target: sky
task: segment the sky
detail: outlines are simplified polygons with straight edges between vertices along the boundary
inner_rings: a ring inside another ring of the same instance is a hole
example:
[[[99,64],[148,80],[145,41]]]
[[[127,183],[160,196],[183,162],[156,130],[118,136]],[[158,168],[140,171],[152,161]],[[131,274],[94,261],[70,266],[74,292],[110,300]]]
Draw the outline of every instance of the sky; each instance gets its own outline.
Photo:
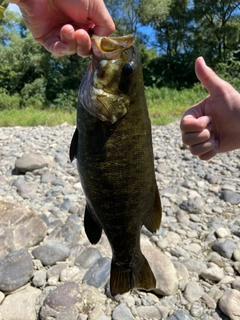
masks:
[[[13,4],[9,4],[8,9],[12,10],[10,11],[19,12],[20,14],[20,11],[17,5]]]

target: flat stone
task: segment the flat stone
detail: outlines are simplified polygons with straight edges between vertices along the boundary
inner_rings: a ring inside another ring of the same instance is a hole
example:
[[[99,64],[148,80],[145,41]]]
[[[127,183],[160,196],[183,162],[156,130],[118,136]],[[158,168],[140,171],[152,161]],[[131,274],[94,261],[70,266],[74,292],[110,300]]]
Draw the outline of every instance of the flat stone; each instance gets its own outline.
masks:
[[[31,257],[29,253],[25,250],[20,250],[9,253],[4,258],[0,263],[0,290],[10,292],[15,290],[26,284],[31,278],[33,274],[33,266]]]
[[[153,288],[153,291],[161,295],[166,296],[173,294],[177,291],[178,287],[178,279],[176,270],[173,264],[169,258],[156,247],[153,246],[150,242],[146,241],[141,242],[142,251],[148,262],[151,268],[156,279],[156,288]]]
[[[219,281],[224,277],[224,273],[223,270],[216,265],[215,267],[211,267],[203,270],[200,275],[206,280]]]
[[[52,180],[53,182],[56,178],[56,176],[50,172],[48,171],[44,172],[41,176],[41,183],[52,183]]]
[[[112,314],[112,319],[115,320],[134,320],[134,318],[130,311],[124,303],[120,303],[114,310]]]
[[[190,256],[188,252],[184,249],[178,246],[176,246],[170,249],[170,251],[171,255],[177,257],[182,257],[186,259],[190,258]]]
[[[233,252],[236,248],[237,247],[235,243],[231,239],[227,239],[223,241],[217,240],[216,240],[212,247],[212,249],[220,254],[220,255],[229,259],[232,257]]]
[[[54,265],[55,263],[59,261],[63,261],[67,259],[69,255],[70,251],[67,247],[59,243],[51,241],[50,241],[45,244],[36,248],[32,251],[33,256],[41,261],[43,265],[48,266]]]
[[[75,245],[79,241],[80,237],[80,226],[79,226],[75,223],[72,221],[66,221],[66,223],[62,225],[56,227],[50,234],[47,238],[48,241],[60,242],[61,244],[65,245],[70,248],[71,247]]]
[[[158,165],[157,168],[157,172],[162,173],[170,172],[168,171],[170,170],[169,166],[163,163],[162,163]]]
[[[212,297],[207,294],[204,293],[202,296],[203,300],[204,300],[208,308],[212,309],[216,309],[216,303]]]
[[[240,203],[240,194],[229,190],[223,190],[221,194],[221,199],[223,199],[225,201],[230,203],[231,204],[235,205]]]
[[[61,210],[64,211],[68,212],[72,205],[71,200],[68,198],[66,198],[63,202],[60,207]]]
[[[62,285],[61,285],[54,290],[50,292],[44,301],[40,314],[41,320],[46,320],[50,319],[63,320],[67,319],[76,320],[78,319],[78,315],[82,307],[82,300],[79,285],[75,282],[68,282]]]
[[[240,277],[237,277],[232,283],[232,288],[237,290],[240,291]]]
[[[183,223],[186,225],[190,224],[189,223],[189,213],[188,215],[185,211],[181,210],[178,210],[176,213],[176,217],[178,221],[178,222]]]
[[[19,185],[17,189],[18,192],[20,196],[22,196],[24,198],[30,198],[35,196],[38,188],[38,185],[35,183],[26,183]]]
[[[199,275],[205,269],[207,269],[207,265],[201,260],[199,260],[191,258],[189,259],[185,259],[181,260],[181,264],[182,263],[187,267],[188,271],[197,273]]]
[[[97,305],[104,305],[106,302],[107,298],[108,297],[97,289],[97,288],[83,284],[82,297],[83,301],[84,299],[84,304],[88,306]]]
[[[94,248],[87,248],[81,252],[77,257],[75,260],[74,264],[82,268],[87,269],[91,267],[97,260],[101,258],[101,255],[98,249]]]
[[[47,273],[45,269],[41,270],[37,270],[34,274],[34,278],[33,276],[32,283],[37,287],[41,287],[45,286],[46,282],[46,279]]]
[[[175,311],[172,315],[167,318],[167,320],[194,320],[194,318],[192,318],[187,312],[180,310],[176,310],[178,311]]]
[[[180,205],[180,207],[181,209],[191,213],[199,213],[203,207],[204,205],[204,201],[199,197],[195,197],[194,199],[190,199],[183,201]]]
[[[216,234],[218,238],[225,238],[229,236],[230,236],[231,233],[229,229],[221,227],[222,228],[218,228],[216,231]]]
[[[180,262],[182,261],[172,261],[174,266],[176,270],[178,275],[179,281],[183,280],[184,281],[188,281],[189,279],[189,274],[188,270],[185,265]]]
[[[15,250],[24,249],[29,247],[34,246],[41,242],[44,238],[46,234],[47,230],[47,226],[42,220],[38,218],[37,214],[29,207],[11,203],[0,201],[0,260],[8,253]]]
[[[210,289],[208,293],[209,296],[216,302],[222,297],[223,293],[217,286],[213,285]]]
[[[211,184],[220,184],[222,180],[222,177],[218,175],[210,174],[206,174],[205,179]]]
[[[181,240],[181,236],[178,234],[174,232],[170,231],[171,232],[168,232],[165,238],[165,240],[166,240],[171,244],[177,245]]]
[[[240,275],[240,262],[239,261],[235,261],[237,262],[234,262],[234,268]]]
[[[85,282],[89,285],[94,287],[99,288],[105,285],[107,282],[109,278],[110,274],[110,268],[111,260],[108,258],[99,258],[95,263],[86,273],[83,279],[83,282]]]
[[[191,243],[187,245],[183,248],[188,252],[190,252],[196,255],[198,255],[201,250],[201,246],[197,243]]]
[[[240,297],[240,292],[234,289],[233,289],[225,292],[219,301],[219,306],[222,312],[226,315],[232,320],[239,320],[240,318],[240,303],[239,305]]]
[[[204,293],[204,291],[202,287],[197,283],[194,281],[190,281],[187,285],[185,289],[184,294],[185,299],[191,303],[195,301],[197,301],[201,298]]]
[[[49,162],[49,158],[39,153],[24,153],[20,158],[16,160],[15,165],[15,169],[19,172],[24,173],[28,171],[31,171],[42,168],[47,166]]]
[[[240,261],[240,248],[236,248],[235,250],[234,248],[233,255],[233,259],[236,261]]]
[[[61,282],[76,281],[80,279],[81,275],[81,273],[78,267],[77,266],[73,266],[73,267],[66,268],[62,270],[60,276],[60,280]]]
[[[9,320],[36,320],[38,311],[36,307],[38,298],[41,294],[41,290],[34,288],[30,286],[27,286],[22,289],[9,295],[5,298],[3,302],[0,306],[0,319]]]
[[[143,319],[149,319],[147,318],[156,319],[161,319],[162,315],[159,309],[155,306],[140,306],[136,308],[138,316],[142,318]]]

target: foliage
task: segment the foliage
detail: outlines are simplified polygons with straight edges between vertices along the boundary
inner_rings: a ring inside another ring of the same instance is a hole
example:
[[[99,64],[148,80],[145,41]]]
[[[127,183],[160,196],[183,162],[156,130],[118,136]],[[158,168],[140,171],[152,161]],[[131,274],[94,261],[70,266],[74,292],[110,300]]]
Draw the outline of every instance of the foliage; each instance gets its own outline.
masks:
[[[146,87],[145,90],[151,120],[154,125],[165,125],[168,123],[180,118],[185,110],[197,102],[201,100],[206,96],[206,92],[200,84],[196,84],[192,89],[184,89],[180,91],[175,89],[171,89],[164,87],[160,89],[155,87]],[[26,107],[25,109],[6,109],[0,112],[0,126],[14,126],[19,125],[24,126],[45,125],[50,126],[62,124],[64,121],[74,126],[76,122],[76,110],[71,111],[59,108],[55,109],[50,108],[42,110],[30,107]]]
[[[8,91],[4,88],[0,88],[0,111],[3,110],[8,110],[18,108],[20,103],[20,98],[18,94],[17,93],[11,96]]]
[[[239,46],[239,40],[236,36],[240,30],[240,24],[239,15],[240,1],[230,0],[194,0],[194,6],[191,11],[195,22],[194,30],[195,42],[195,50],[204,54],[209,63],[213,66],[220,62],[226,62],[229,58],[229,54]]]
[[[237,61],[233,60],[226,63],[219,63],[216,68],[216,72],[220,77],[226,81],[230,82],[232,86],[234,86],[236,90],[240,91],[240,80],[239,76],[240,72],[240,61]]]
[[[202,100],[207,95],[205,90],[201,84],[195,84],[193,88],[189,89],[181,89],[183,90],[172,89],[165,87],[160,88],[152,87],[147,87],[145,91],[149,110],[150,117],[153,124],[158,125],[164,125],[175,120],[180,118],[183,114],[189,107]]]
[[[104,0],[116,25],[116,35],[122,35],[132,33],[141,37],[143,36],[139,29],[142,24],[147,25],[154,21],[157,22],[164,20],[168,12],[171,0],[124,0]]]
[[[20,96],[17,107],[22,108],[30,105],[39,108],[45,108],[51,106],[63,106],[66,108],[75,108],[77,104],[77,94],[80,81],[87,67],[88,61],[76,55],[59,58],[52,55],[44,49],[41,45],[34,41],[29,31],[26,30],[19,16],[13,16],[12,12],[7,13],[0,26],[4,31],[0,40],[0,55],[2,63],[0,63],[0,86],[1,90],[5,90],[5,102],[6,100],[6,93],[10,95],[9,99],[15,99],[14,104],[16,108],[16,93]],[[13,18],[13,23],[8,21]]]
[[[140,51],[144,78],[151,114],[155,114],[154,119],[161,117],[166,119],[180,113],[173,108],[182,109],[177,106],[177,101],[183,106],[191,105],[187,92],[191,92],[192,96],[196,100],[204,95],[205,91],[199,89],[198,81],[194,72],[194,61],[200,55],[204,57],[208,65],[212,67],[220,76],[234,85],[236,89],[240,89],[239,73],[240,69],[240,0],[160,0],[106,0],[105,2],[116,24],[116,30],[115,35],[124,35],[134,32],[136,45]],[[0,111],[12,113],[16,108],[19,112],[23,109],[33,108],[40,112],[48,108],[50,112],[68,111],[73,112],[77,105],[79,84],[89,62],[88,60],[75,55],[59,58],[52,55],[34,40],[26,28],[20,15],[11,12],[7,10],[4,19],[0,21]],[[155,42],[150,44],[149,39],[155,34]],[[148,26],[146,34],[142,31],[141,26]],[[160,105],[162,100],[169,104],[164,106]],[[184,98],[188,102],[184,104]]]

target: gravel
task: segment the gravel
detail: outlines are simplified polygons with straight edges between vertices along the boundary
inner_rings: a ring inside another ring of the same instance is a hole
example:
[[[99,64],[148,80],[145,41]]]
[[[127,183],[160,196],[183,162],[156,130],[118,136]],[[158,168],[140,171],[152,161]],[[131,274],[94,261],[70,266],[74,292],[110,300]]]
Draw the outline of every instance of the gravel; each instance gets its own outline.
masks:
[[[153,142],[157,182],[163,206],[163,217],[160,230],[154,235],[144,228],[142,234],[142,249],[149,262],[157,280],[157,287],[153,292],[133,291],[111,298],[109,291],[109,275],[111,256],[111,249],[104,233],[98,245],[91,246],[84,232],[83,222],[85,199],[81,186],[75,162],[71,163],[68,157],[70,141],[75,128],[65,123],[55,127],[26,127],[0,128],[0,320],[45,320],[49,319],[66,320],[123,320],[144,319],[183,320],[240,319],[240,211],[240,150],[218,155],[206,163],[191,154],[182,143],[178,121],[162,127],[153,126]]]

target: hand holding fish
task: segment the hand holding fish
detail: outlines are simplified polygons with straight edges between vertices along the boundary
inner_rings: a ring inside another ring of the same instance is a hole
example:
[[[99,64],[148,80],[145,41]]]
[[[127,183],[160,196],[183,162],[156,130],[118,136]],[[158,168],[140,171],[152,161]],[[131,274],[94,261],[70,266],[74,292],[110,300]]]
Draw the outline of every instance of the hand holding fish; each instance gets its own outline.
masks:
[[[12,0],[10,2],[18,5],[22,13],[25,24],[31,32],[35,40],[42,44],[46,49],[55,55],[60,56],[75,54],[76,53],[81,56],[86,56],[90,54],[91,45],[91,41],[87,31],[90,28],[94,28],[94,33],[100,36],[109,36],[115,29],[114,23],[109,13],[104,4],[103,0],[46,0]]]
[[[202,160],[208,160],[213,157],[218,153],[226,152],[240,148],[240,94],[227,82],[218,77],[205,63],[203,58],[201,57],[196,60],[195,71],[198,78],[207,90],[209,92],[209,96],[186,111],[181,120],[180,126],[182,133],[182,137],[183,143],[190,146],[190,151],[193,155],[197,155]]]

